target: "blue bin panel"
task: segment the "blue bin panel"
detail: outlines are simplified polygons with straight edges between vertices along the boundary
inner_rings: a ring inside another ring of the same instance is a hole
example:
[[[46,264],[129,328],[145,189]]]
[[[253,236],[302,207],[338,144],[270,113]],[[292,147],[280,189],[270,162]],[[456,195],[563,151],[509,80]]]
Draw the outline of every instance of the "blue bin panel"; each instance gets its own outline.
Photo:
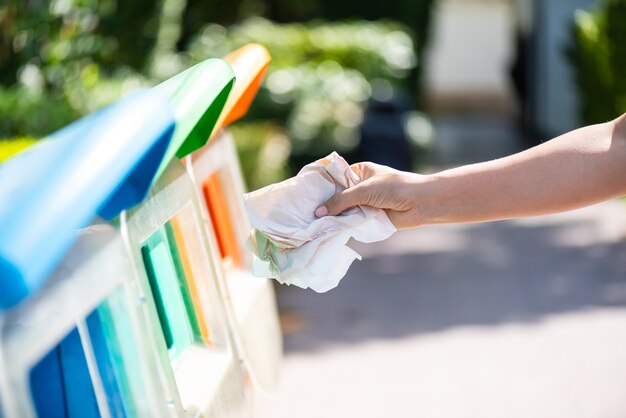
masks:
[[[93,418],[100,417],[99,411],[84,352],[78,331],[75,327],[59,344],[50,351],[46,355],[30,372],[30,389],[38,418]]]

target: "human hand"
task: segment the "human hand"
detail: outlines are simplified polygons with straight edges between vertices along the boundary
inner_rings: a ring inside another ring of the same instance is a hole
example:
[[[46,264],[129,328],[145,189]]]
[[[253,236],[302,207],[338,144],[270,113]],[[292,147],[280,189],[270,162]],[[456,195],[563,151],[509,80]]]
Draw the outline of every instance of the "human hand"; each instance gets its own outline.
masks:
[[[350,167],[359,176],[361,182],[352,187],[334,195],[315,211],[316,217],[335,216],[352,207],[361,205],[384,209],[396,228],[401,229],[415,227],[421,225],[415,190],[415,186],[424,176],[393,169],[389,167],[369,162],[360,162]]]

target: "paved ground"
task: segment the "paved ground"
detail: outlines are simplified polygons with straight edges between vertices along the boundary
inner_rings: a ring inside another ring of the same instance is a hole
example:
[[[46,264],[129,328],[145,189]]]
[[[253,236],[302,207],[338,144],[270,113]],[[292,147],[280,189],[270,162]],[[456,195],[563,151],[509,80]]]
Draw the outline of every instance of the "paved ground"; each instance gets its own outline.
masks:
[[[285,361],[281,384],[275,396],[256,396],[256,418],[479,417],[483,418],[520,417],[626,417],[626,205],[616,200],[575,212],[542,218],[474,225],[436,226],[401,232],[383,243],[353,246],[365,259],[354,264],[338,288],[323,295],[284,286],[278,293],[285,329]]]

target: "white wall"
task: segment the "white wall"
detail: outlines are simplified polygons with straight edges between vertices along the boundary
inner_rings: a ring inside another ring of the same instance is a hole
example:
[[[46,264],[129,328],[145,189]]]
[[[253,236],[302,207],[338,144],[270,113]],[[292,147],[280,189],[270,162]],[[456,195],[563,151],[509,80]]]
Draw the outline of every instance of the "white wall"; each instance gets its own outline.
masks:
[[[509,68],[513,53],[514,21],[510,2],[505,0],[440,0],[435,10],[431,42],[426,59],[425,86],[429,96],[479,94],[511,96],[511,89],[509,83]]]

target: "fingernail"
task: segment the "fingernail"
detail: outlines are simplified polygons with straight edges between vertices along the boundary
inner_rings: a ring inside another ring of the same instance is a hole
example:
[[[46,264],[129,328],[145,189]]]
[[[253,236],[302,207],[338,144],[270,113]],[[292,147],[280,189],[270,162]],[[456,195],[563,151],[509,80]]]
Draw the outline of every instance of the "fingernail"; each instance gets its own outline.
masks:
[[[321,206],[317,208],[314,213],[316,217],[320,218],[321,217],[328,215],[328,209],[325,207],[327,206]]]

